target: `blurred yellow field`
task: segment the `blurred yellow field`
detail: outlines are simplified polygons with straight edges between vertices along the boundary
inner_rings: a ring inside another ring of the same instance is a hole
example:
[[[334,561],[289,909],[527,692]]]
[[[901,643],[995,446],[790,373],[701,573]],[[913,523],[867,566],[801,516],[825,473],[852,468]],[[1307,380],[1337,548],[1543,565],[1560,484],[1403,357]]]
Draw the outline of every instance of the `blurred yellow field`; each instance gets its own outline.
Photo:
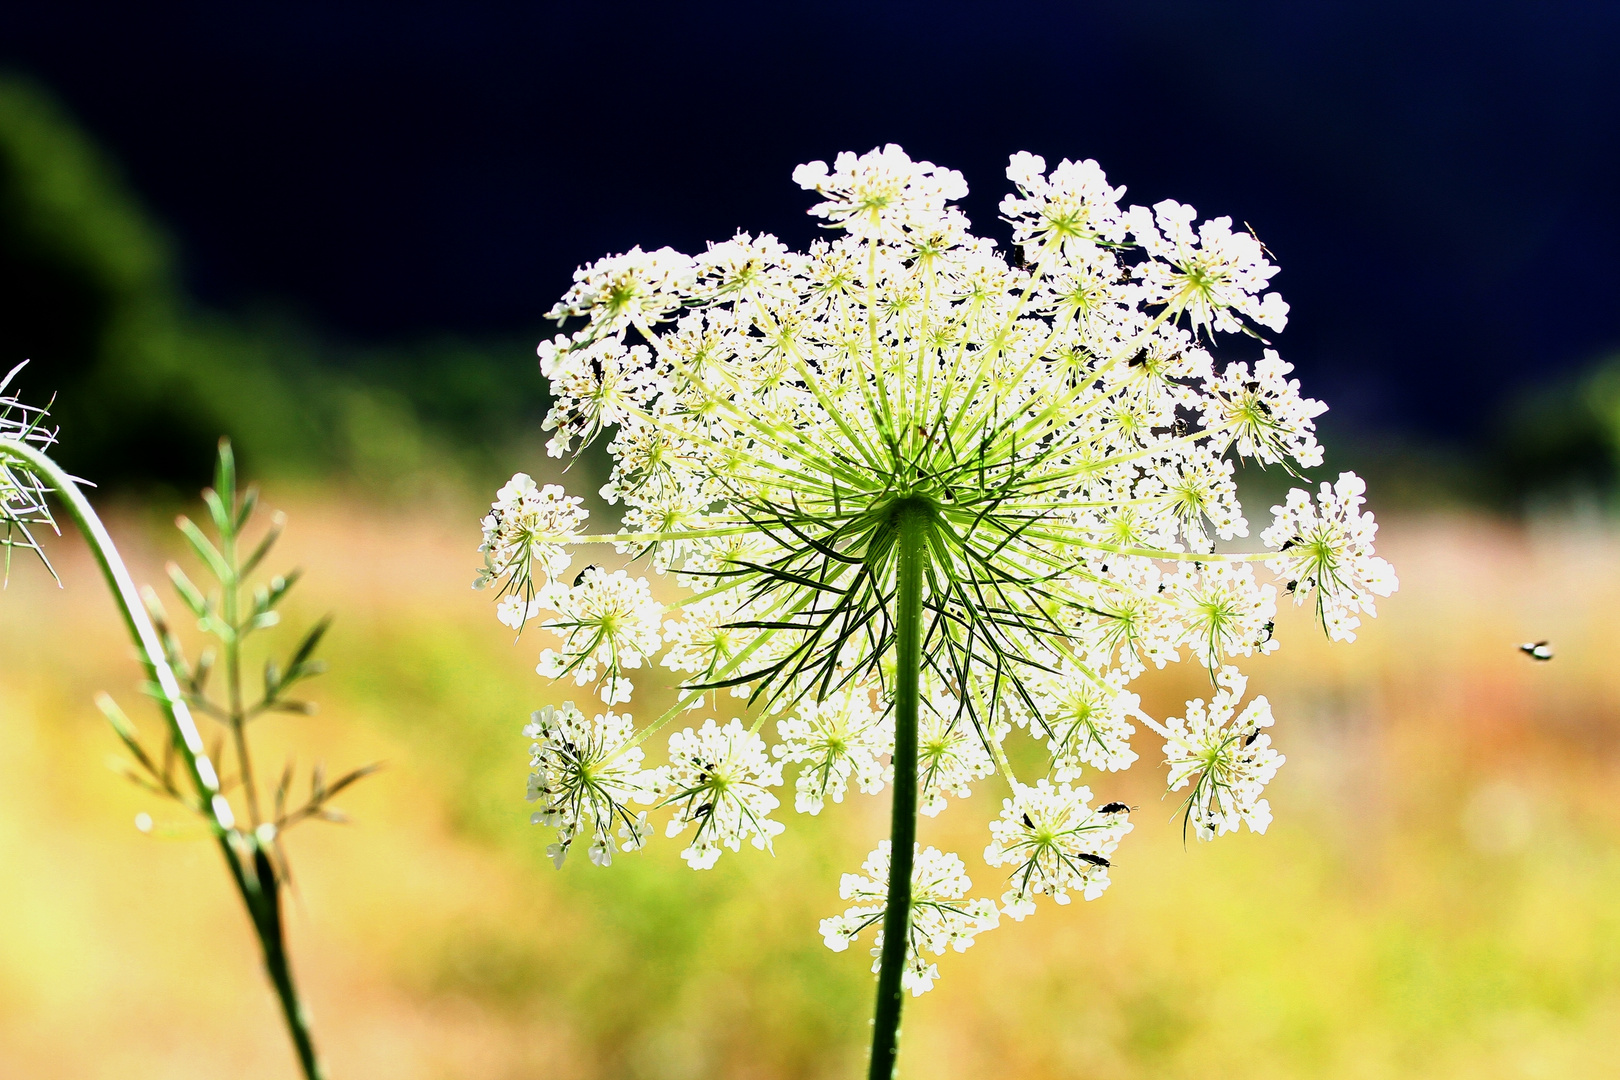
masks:
[[[1269,834],[1187,842],[1152,769],[1090,779],[1096,793],[1139,806],[1104,898],[1004,923],[965,954],[942,957],[939,988],[908,1005],[901,1075],[913,1078],[1540,1078],[1612,1076],[1620,1053],[1620,646],[1620,536],[1595,527],[1410,517],[1383,525],[1381,550],[1399,569],[1401,588],[1353,647],[1327,645],[1303,612],[1286,613],[1280,653],[1251,667],[1252,687],[1277,705],[1276,741],[1289,759],[1270,792],[1277,819]],[[706,874],[689,871],[662,838],[604,871],[579,858],[554,871],[523,801],[528,711],[562,696],[532,673],[540,633],[515,644],[470,582],[477,560],[474,510],[450,505],[405,515],[306,494],[284,500],[293,522],[280,554],[308,571],[292,609],[300,617],[336,612],[315,718],[263,720],[263,760],[279,763],[287,746],[338,769],[382,759],[388,767],[340,800],[353,826],[306,825],[293,835],[292,950],[323,1051],[335,1077],[812,1078],[854,1075],[865,1060],[872,983],[863,954],[826,951],[815,924],[838,908],[837,883],[885,833],[886,798],[856,797],[814,819],[791,815],[773,858],[746,848]],[[20,561],[0,602],[0,1078],[289,1077],[296,1071],[243,914],[209,843],[139,834],[134,814],[190,828],[102,765],[119,748],[90,698],[106,688],[153,734],[126,638],[82,548],[66,539],[52,549],[66,588]],[[979,856],[998,795],[988,786],[922,827],[922,841],[961,852],[982,895],[1001,891]],[[113,525],[143,580],[156,580],[179,537],[125,516]],[[1162,715],[1209,683],[1186,664],[1147,680],[1146,707]],[[1516,643],[1547,638],[1558,655],[1543,665],[1518,653]],[[1158,740],[1139,734],[1136,750],[1154,760]]]

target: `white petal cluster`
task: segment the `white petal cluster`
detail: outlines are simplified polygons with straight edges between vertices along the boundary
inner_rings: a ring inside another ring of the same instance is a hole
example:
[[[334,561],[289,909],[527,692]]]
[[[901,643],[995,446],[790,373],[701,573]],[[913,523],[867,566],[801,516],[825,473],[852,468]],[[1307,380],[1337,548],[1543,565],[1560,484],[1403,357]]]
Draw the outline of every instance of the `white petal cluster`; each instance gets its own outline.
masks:
[[[1219,668],[1222,657],[1274,652],[1278,645],[1272,634],[1276,609],[1276,591],[1273,585],[1256,583],[1252,565],[1220,562],[1201,564],[1179,576],[1171,586],[1184,613],[1182,642],[1212,670]]]
[[[572,287],[550,312],[548,317],[558,320],[571,316],[589,315],[594,319],[605,319],[609,328],[615,329],[666,314],[676,306],[678,292],[693,277],[694,265],[690,258],[667,247],[648,253],[637,247],[622,255],[606,258],[576,271]],[[543,366],[557,354],[543,343],[539,350]],[[542,370],[543,374],[551,378],[551,371]]]
[[[947,795],[962,798],[970,797],[973,783],[995,772],[995,764],[985,746],[985,740],[968,711],[943,692],[937,691],[924,702],[919,714],[918,731],[919,812],[932,818],[946,809]],[[997,734],[1006,734],[1002,727]]]
[[[662,661],[666,668],[692,676],[692,681],[701,682],[726,669],[742,647],[753,640],[754,634],[733,625],[740,617],[735,600],[725,597],[711,597],[693,602],[682,609],[680,620],[665,621],[664,638],[667,645]],[[747,685],[738,685],[731,690],[736,696],[747,697]]]
[[[689,728],[670,737],[670,764],[659,771],[657,786],[663,805],[675,809],[665,833],[672,838],[695,826],[694,834],[682,856],[693,869],[712,869],[725,847],[738,852],[744,839],[760,850],[769,850],[771,839],[785,828],[768,816],[780,803],[768,789],[782,784],[782,764],[772,762],[761,737],[734,719],[722,728],[709,719],[699,731]]]
[[[1164,752],[1169,769],[1170,791],[1192,788],[1186,798],[1187,820],[1201,839],[1211,839],[1245,825],[1253,832],[1264,833],[1272,819],[1269,803],[1261,794],[1286,759],[1273,748],[1265,729],[1274,723],[1268,699],[1258,696],[1239,712],[1248,680],[1234,667],[1226,667],[1217,676],[1218,689],[1207,706],[1201,698],[1187,702],[1185,718],[1171,718],[1154,727],[1165,737]]]
[[[795,784],[795,809],[800,813],[819,814],[828,799],[841,803],[852,779],[863,793],[874,794],[883,789],[888,772],[884,758],[893,751],[894,732],[892,718],[884,711],[874,708],[870,691],[860,686],[836,691],[820,703],[810,698],[797,703],[795,714],[777,723],[781,741],[772,752],[785,762],[801,764]]]
[[[795,168],[792,179],[801,187],[828,196],[827,200],[814,205],[808,212],[846,230],[852,238],[883,241],[904,240],[907,231],[935,227],[951,202],[967,195],[967,187],[961,173],[924,162],[913,162],[898,145],[893,144],[860,156],[847,152],[838,155],[830,171],[824,161],[814,161]]]
[[[663,606],[653,599],[647,579],[629,577],[624,570],[609,572],[595,566],[586,568],[570,587],[555,582],[541,593],[541,602],[559,615],[543,624],[563,640],[561,650],[543,650],[537,672],[554,680],[570,674],[580,686],[601,679],[601,697],[610,705],[630,701],[631,686],[623,671],[638,668],[659,648]]]
[[[1210,448],[1221,453],[1232,447],[1241,455],[1269,464],[1292,460],[1302,467],[1314,467],[1322,463],[1322,451],[1314,436],[1314,419],[1327,410],[1324,403],[1301,396],[1299,380],[1286,377],[1294,369],[1273,350],[1267,348],[1251,372],[1247,362],[1235,362],[1206,384],[1208,395],[1199,403],[1205,428],[1223,432],[1223,438]]]
[[[1164,303],[1187,314],[1193,326],[1235,333],[1244,329],[1240,316],[1279,332],[1286,326],[1288,306],[1277,294],[1265,292],[1269,280],[1279,269],[1266,259],[1264,246],[1251,234],[1231,231],[1231,218],[1223,216],[1204,221],[1195,231],[1196,210],[1172,200],[1156,203],[1151,213],[1145,207],[1131,207],[1128,217],[1133,238],[1156,258],[1137,267],[1137,276],[1143,281],[1150,301]]]
[[[1014,243],[1026,251],[1057,247],[1061,255],[1084,273],[1107,268],[1110,262],[1097,257],[1096,241],[1119,242],[1124,239],[1125,227],[1118,203],[1125,193],[1124,187],[1110,187],[1102,168],[1093,160],[1074,162],[1063,160],[1048,176],[1044,158],[1023,151],[1012,156],[1006,174],[1017,190],[1003,198],[999,211],[1014,224]]]
[[[979,933],[995,928],[999,921],[996,905],[986,898],[966,899],[972,884],[958,855],[916,846],[913,865],[910,935],[901,986],[917,997],[932,988],[938,976],[937,965],[928,959],[926,954],[943,955],[948,947],[964,953]],[[844,951],[857,936],[870,927],[878,926],[872,950],[874,974],[879,970],[883,939],[882,923],[889,882],[892,848],[886,840],[862,864],[864,875],[846,873],[841,880],[840,898],[852,904],[840,915],[824,919],[819,927],[827,947],[835,951]]]
[[[1333,640],[1354,641],[1360,613],[1376,615],[1374,597],[1388,597],[1399,584],[1391,564],[1373,554],[1373,540],[1378,527],[1372,514],[1362,512],[1366,484],[1353,473],[1342,473],[1334,484],[1323,483],[1314,506],[1308,493],[1297,489],[1290,491],[1284,505],[1273,508],[1277,520],[1263,533],[1263,542],[1280,551],[1266,564],[1286,582],[1297,604],[1303,604],[1307,597],[1314,597],[1322,623]]]
[[[570,702],[559,707],[547,706],[535,712],[522,733],[532,740],[527,800],[540,803],[530,821],[557,828],[556,840],[546,851],[560,868],[574,840],[584,833],[590,834],[589,857],[593,864],[607,867],[612,861],[615,831],[626,852],[642,847],[647,835],[647,812],[631,812],[629,802],[650,802],[650,776],[641,769],[642,751],[628,744],[635,733],[630,716],[608,712],[590,720]]]
[[[994,774],[1013,793],[995,826],[992,859],[1011,869],[1009,913],[1027,914],[1036,895],[1096,894],[1126,823],[1116,809],[1090,810],[1084,773],[1129,768],[1138,724],[1164,736],[1172,788],[1189,791],[1187,824],[1208,837],[1270,818],[1261,789],[1283,759],[1270,749],[1264,698],[1244,706],[1234,660],[1272,653],[1278,596],[1313,597],[1329,635],[1346,639],[1397,582],[1376,555],[1361,480],[1347,473],[1316,497],[1292,491],[1252,550],[1236,474],[1243,460],[1296,472],[1322,463],[1314,425],[1323,411],[1268,342],[1230,362],[1217,342],[1284,329],[1288,307],[1269,287],[1278,269],[1254,235],[1174,201],[1130,207],[1097,163],[1013,155],[1000,211],[1013,233],[1011,252],[974,233],[955,201],[967,194],[963,176],[889,146],[796,169],[827,234],[799,252],[768,235],[737,234],[694,255],[637,249],[583,267],[553,313],[562,331],[538,348],[554,406],[545,420],[553,456],[605,443],[611,467],[600,495],[623,513],[617,533],[585,538],[580,501],[514,476],[485,522],[485,584],[500,584],[502,620],[519,628],[542,611],[561,644],[541,655],[540,672],[592,684],[611,708],[630,699],[628,672],[656,664],[682,683],[680,699],[642,731],[615,735],[622,759],[665,724],[746,697],[753,726],[708,719],[675,735],[656,789],[672,835],[688,834],[687,862],[703,868],[744,841],[769,849],[784,765],[796,766],[795,808],[813,815],[855,790],[877,793],[893,779],[899,521],[921,521],[926,535],[918,756],[919,810],[932,816]],[[1160,725],[1129,686],[1147,669],[1186,659],[1209,670],[1220,691]],[[570,585],[560,579],[570,541],[607,543],[685,595],[665,611],[647,579],[588,566]],[[946,873],[927,895],[955,904],[967,888]],[[981,927],[978,908],[930,926]],[[1030,786],[1013,765],[1040,759]],[[832,937],[858,933],[858,911]]]
[[[1125,806],[1111,803],[1107,812],[1090,808],[1091,792],[1087,787],[1072,788],[1067,782],[1056,786],[1041,778],[1034,787],[1015,783],[1013,797],[1004,800],[1000,818],[990,823],[991,841],[983,855],[990,866],[1012,866],[1008,890],[1003,896],[1003,912],[1018,921],[1035,911],[1035,895],[1048,894],[1061,906],[1070,903],[1069,889],[1080,891],[1086,900],[1096,899],[1109,886],[1110,857],[1123,835],[1132,829]]]
[[[480,549],[485,563],[473,585],[478,589],[498,581],[506,582],[516,604],[503,606],[500,621],[517,628],[534,615],[532,573],[537,569],[545,585],[568,568],[572,557],[566,545],[578,535],[588,512],[582,507],[582,498],[567,495],[562,487],[551,483],[540,488],[528,474],[518,473],[499,490],[490,511],[482,521],[483,541]]]
[[[1056,778],[1061,782],[1079,778],[1085,765],[1107,772],[1127,769],[1139,756],[1130,748],[1130,739],[1136,730],[1130,719],[1139,713],[1139,696],[1122,688],[1123,678],[1117,673],[1104,683],[1090,679],[1076,666],[1068,662],[1055,671],[1038,673],[1030,682],[1038,705],[1033,717],[1038,734],[1045,734]]]

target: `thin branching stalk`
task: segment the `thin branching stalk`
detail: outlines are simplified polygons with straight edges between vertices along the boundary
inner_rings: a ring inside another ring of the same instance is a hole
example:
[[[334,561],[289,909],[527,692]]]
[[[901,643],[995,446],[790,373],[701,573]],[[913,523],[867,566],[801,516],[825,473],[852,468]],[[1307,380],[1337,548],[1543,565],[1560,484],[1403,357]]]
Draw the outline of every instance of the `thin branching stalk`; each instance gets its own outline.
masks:
[[[917,758],[925,568],[928,560],[928,533],[935,514],[926,504],[905,499],[895,508],[895,545],[896,577],[895,624],[896,644],[894,781],[892,794],[891,859],[869,1074],[869,1080],[891,1080],[896,1067],[904,989],[902,983],[910,938],[911,901],[917,809]]]
[[[0,459],[14,460],[43,480],[58,496],[89,545],[145,666],[157,701],[194,788],[197,806],[207,819],[260,942],[268,977],[274,985],[303,1074],[309,1080],[322,1080],[325,1074],[316,1055],[307,1016],[298,996],[285,949],[277,882],[268,856],[257,835],[238,828],[228,802],[221,793],[218,772],[207,751],[142,598],[106,528],[72,477],[43,452],[23,442],[0,439]]]

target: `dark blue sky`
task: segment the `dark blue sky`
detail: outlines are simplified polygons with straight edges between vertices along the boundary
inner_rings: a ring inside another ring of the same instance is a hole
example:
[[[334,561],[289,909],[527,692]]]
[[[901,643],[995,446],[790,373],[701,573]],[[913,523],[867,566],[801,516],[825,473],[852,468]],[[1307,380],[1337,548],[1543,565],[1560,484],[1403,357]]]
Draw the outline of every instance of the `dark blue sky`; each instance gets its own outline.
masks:
[[[1173,197],[1253,225],[1284,268],[1274,284],[1294,308],[1281,348],[1340,417],[1359,426],[1454,436],[1475,435],[1522,386],[1584,365],[1620,342],[1620,3],[1229,2],[678,4],[275,3],[92,6],[56,0],[12,10],[0,32],[0,61],[50,85],[125,165],[131,182],[180,239],[192,288],[211,304],[285,303],[328,330],[363,341],[533,332],[576,264],[636,243],[696,249],[743,226],[803,243],[814,231],[788,173],[797,162],[890,141],[967,174],[974,223],[994,236],[1006,156],[1015,150],[1098,159],[1134,203]]]

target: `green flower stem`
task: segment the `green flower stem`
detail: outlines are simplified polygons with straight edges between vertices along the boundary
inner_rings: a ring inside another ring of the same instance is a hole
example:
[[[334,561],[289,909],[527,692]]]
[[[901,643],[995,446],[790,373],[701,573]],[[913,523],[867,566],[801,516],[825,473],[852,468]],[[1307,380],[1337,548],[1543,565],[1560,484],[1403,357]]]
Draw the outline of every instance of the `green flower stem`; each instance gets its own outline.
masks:
[[[895,508],[896,599],[895,604],[896,659],[895,698],[895,737],[889,882],[883,925],[883,941],[868,1080],[892,1080],[896,1067],[903,996],[902,977],[908,953],[917,804],[917,742],[923,626],[924,574],[928,556],[928,537],[935,514],[925,503],[902,501]]]
[[[242,690],[241,667],[241,641],[239,604],[241,587],[237,530],[240,522],[233,522],[229,533],[221,537],[227,576],[222,582],[221,611],[224,622],[233,629],[224,642],[230,730],[236,753],[238,771],[252,827],[256,830],[261,820],[250,755],[247,747],[245,729],[246,718]],[[234,517],[235,505],[226,508]],[[234,495],[227,493],[223,498],[232,499]]]
[[[159,691],[156,696],[197,795],[199,807],[206,816],[262,946],[267,974],[276,990],[306,1080],[324,1080],[325,1074],[317,1058],[306,1016],[297,995],[285,949],[275,878],[258,839],[237,829],[229,805],[220,792],[218,776],[136,586],[107,530],[73,479],[48,456],[26,443],[0,439],[0,457],[16,461],[51,486],[88,542],[151,679]]]

